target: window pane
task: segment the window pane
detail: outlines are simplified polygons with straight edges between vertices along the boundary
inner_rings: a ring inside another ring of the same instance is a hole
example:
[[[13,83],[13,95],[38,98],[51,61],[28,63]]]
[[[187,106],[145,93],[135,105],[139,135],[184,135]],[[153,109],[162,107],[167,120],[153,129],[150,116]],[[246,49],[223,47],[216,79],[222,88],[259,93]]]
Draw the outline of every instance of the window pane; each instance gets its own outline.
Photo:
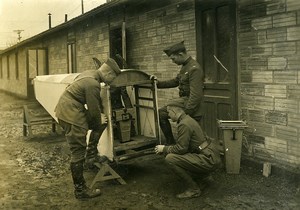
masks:
[[[28,53],[28,60],[29,64],[28,62],[29,70],[29,79],[33,79],[36,75],[37,77],[37,55],[36,50],[29,50]]]
[[[230,26],[231,25],[229,17],[229,7],[227,6],[223,6],[218,8],[217,9],[217,39],[218,44],[217,49],[218,58],[224,67],[229,71],[230,63],[231,58],[230,57],[231,55],[230,50],[231,52],[230,45],[230,37],[231,37],[230,33],[232,32]],[[218,81],[228,81],[228,72],[220,65],[218,65]]]
[[[44,50],[40,50],[42,49],[38,50],[38,75],[45,75],[47,74],[46,63],[46,51]]]
[[[202,29],[202,33],[203,43],[205,43],[205,45],[203,45],[203,67],[205,75],[205,81],[208,82],[215,82],[216,80],[216,76],[215,71],[216,73],[215,61],[213,56],[215,53],[215,43],[214,39],[215,31],[215,25],[214,27],[215,21],[215,15],[213,10],[208,10],[203,12],[202,17],[202,24],[203,28]]]

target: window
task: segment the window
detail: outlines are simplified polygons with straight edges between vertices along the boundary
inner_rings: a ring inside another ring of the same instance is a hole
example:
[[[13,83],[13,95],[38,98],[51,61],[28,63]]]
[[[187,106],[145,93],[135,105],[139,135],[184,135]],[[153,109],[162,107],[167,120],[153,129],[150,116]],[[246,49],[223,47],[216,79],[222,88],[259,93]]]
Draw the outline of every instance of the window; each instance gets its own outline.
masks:
[[[68,73],[75,73],[77,72],[76,67],[76,55],[75,44],[74,42],[72,43],[68,43],[67,47],[68,65]]]
[[[45,49],[32,49],[28,50],[28,71],[29,79],[33,79],[35,76],[40,75],[46,75],[48,74],[47,63],[47,53]]]

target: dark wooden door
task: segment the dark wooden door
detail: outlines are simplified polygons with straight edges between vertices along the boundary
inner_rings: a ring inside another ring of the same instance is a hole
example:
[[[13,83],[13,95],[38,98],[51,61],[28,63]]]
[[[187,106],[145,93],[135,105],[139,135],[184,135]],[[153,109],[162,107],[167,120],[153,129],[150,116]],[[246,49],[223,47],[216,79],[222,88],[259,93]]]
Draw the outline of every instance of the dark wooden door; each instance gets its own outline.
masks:
[[[220,138],[219,130],[217,124],[217,120],[235,120],[238,118],[237,101],[237,76],[236,53],[236,28],[235,1],[230,0],[226,1],[219,0],[217,1],[206,1],[197,1],[196,10],[197,38],[197,58],[203,68],[205,77],[204,90],[204,98],[205,104],[204,108],[205,114],[203,122],[204,129],[209,136],[213,138]]]

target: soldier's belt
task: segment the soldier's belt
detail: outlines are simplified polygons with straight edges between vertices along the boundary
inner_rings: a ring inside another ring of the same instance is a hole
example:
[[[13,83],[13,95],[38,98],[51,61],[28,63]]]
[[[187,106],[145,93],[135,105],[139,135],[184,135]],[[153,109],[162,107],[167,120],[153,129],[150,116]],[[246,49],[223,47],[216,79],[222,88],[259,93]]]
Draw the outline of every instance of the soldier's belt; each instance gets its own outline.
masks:
[[[210,145],[211,141],[205,141],[198,147],[199,149],[199,151],[201,151],[206,148]]]

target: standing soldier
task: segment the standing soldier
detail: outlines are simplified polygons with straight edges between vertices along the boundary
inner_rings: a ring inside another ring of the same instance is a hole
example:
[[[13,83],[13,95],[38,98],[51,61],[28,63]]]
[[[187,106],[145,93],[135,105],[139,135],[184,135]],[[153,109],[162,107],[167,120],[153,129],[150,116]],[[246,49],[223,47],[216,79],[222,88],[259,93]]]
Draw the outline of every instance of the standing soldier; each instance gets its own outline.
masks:
[[[188,55],[183,41],[167,48],[163,50],[171,60],[177,65],[181,65],[181,69],[175,78],[168,80],[163,81],[157,80],[157,88],[170,88],[179,87],[179,99],[177,100],[184,104],[184,109],[185,113],[189,115],[195,119],[199,124],[203,114],[202,106],[203,100],[203,83],[204,79],[203,75],[203,71],[199,63],[192,58],[192,57]],[[175,143],[173,136],[166,106],[159,108],[159,118],[160,126],[163,132],[166,139],[166,144],[170,145]],[[157,79],[153,74],[149,79]]]
[[[113,59],[109,58],[97,71],[93,70],[85,71],[78,76],[75,80],[64,92],[60,98],[56,108],[56,116],[60,125],[61,125],[65,132],[66,139],[69,145],[71,153],[71,160],[70,167],[75,189],[74,193],[77,199],[82,199],[95,197],[100,195],[100,189],[91,189],[86,186],[85,180],[83,174],[83,166],[86,156],[91,156],[88,154],[91,150],[86,150],[87,148],[86,138],[88,130],[92,130],[89,140],[89,148],[93,148],[97,150],[96,146],[102,133],[106,127],[107,119],[105,115],[101,113],[102,111],[102,104],[100,96],[100,83],[103,82],[109,85],[117,75],[121,73],[120,69]]]

